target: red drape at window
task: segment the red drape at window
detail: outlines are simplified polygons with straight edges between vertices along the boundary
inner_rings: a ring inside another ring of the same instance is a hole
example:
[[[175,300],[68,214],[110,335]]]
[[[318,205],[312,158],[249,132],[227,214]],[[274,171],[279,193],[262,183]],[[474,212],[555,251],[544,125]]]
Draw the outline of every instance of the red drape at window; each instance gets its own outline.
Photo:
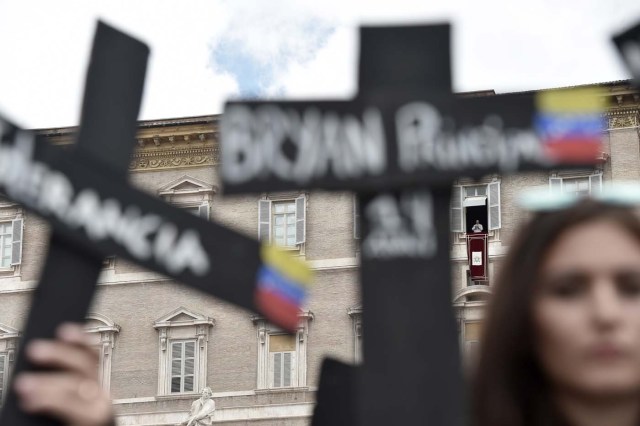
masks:
[[[487,251],[487,234],[481,233],[483,234],[467,234],[467,250],[470,274],[471,280],[488,280],[488,275],[487,262],[488,258]]]

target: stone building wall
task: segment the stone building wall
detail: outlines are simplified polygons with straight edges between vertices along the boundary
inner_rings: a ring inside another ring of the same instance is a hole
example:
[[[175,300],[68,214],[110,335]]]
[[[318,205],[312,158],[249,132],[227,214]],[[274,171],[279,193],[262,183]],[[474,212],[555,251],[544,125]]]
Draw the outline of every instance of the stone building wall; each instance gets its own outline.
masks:
[[[276,389],[258,389],[259,321],[250,313],[118,259],[107,262],[99,284],[97,297],[91,311],[112,320],[114,337],[109,356],[111,360],[110,387],[122,425],[169,425],[183,420],[195,395],[159,395],[160,331],[153,326],[157,320],[181,308],[210,319],[212,324],[206,333],[206,384],[212,387],[217,407],[216,424],[291,425],[306,425],[312,410],[321,362],[327,354],[352,363],[357,356],[357,321],[360,303],[357,265],[359,254],[353,231],[353,195],[345,192],[318,192],[305,193],[307,204],[307,233],[305,245],[296,253],[308,260],[316,273],[316,282],[309,299],[306,344],[306,386]],[[243,234],[256,238],[258,233],[258,200],[268,198],[295,198],[303,193],[224,196],[216,172],[219,160],[217,117],[197,117],[140,123],[137,151],[131,165],[131,182],[154,196],[182,178],[202,184],[211,190],[171,197],[172,204],[197,203],[205,197],[211,205],[211,218]],[[0,221],[21,214],[24,218],[23,260],[20,266],[0,271],[0,340],[4,329],[21,329],[41,265],[47,250],[48,226],[16,206],[0,203]],[[624,83],[602,85],[614,103],[607,116],[609,131],[603,136],[605,143],[603,161],[598,168],[603,174],[603,184],[627,179],[640,180],[639,117],[639,97]],[[547,188],[552,173],[524,173],[516,176],[486,176],[480,183],[500,181],[501,228],[492,234],[489,245],[489,285],[497,273],[510,241],[527,214],[518,209],[516,199],[526,188]],[[466,278],[467,262],[464,235],[452,234],[452,302],[459,326],[461,343],[466,351],[483,317],[483,308],[490,293],[490,285],[469,286]],[[53,144],[70,143],[75,129],[50,129],[42,131]],[[462,178],[458,184],[475,184]]]

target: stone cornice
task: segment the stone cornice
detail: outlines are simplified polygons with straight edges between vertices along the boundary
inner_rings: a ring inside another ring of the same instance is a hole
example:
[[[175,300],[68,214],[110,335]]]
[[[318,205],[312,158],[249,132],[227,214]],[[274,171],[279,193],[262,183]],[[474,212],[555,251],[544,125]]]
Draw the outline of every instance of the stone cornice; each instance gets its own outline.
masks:
[[[130,171],[139,172],[198,167],[210,167],[220,163],[219,137],[218,128],[220,115],[207,116],[143,121],[139,122],[136,138],[137,146],[130,165]],[[607,130],[637,128],[640,135],[640,97],[637,91],[631,86],[629,81],[624,80],[583,86],[595,86],[604,90],[609,107],[604,116],[607,121]],[[40,129],[35,132],[56,145],[70,145],[75,137],[78,128],[70,127],[66,128]],[[463,96],[494,96],[494,91],[480,91],[458,95]]]
[[[195,167],[212,166],[220,162],[220,151],[216,133],[212,131],[208,133],[186,133],[179,135],[138,137],[138,147],[134,153],[130,166],[131,171],[143,171]]]
[[[169,169],[211,166],[219,163],[220,159],[218,140],[219,136],[217,128],[219,116],[198,117],[147,121],[139,122],[136,138],[137,144],[130,165],[130,170],[135,172]],[[52,144],[62,146],[71,145],[77,133],[77,127],[35,130],[37,134],[44,137]]]

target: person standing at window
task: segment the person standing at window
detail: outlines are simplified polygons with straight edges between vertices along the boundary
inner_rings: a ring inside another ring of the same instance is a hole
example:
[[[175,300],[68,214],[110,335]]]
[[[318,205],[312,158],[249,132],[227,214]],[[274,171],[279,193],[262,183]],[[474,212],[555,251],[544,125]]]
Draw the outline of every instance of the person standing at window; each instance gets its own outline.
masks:
[[[475,233],[482,233],[484,229],[482,224],[480,224],[479,220],[476,220],[474,225],[472,227],[472,232]]]

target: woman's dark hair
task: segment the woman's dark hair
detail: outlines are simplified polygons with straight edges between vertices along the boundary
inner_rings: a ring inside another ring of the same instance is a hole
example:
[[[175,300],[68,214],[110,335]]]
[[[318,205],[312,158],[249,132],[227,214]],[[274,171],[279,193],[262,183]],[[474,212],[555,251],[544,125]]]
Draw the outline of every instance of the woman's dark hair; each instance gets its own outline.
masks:
[[[534,344],[535,340],[532,322],[532,303],[535,285],[538,281],[538,274],[545,255],[562,234],[571,228],[592,221],[609,220],[619,225],[640,243],[640,221],[631,209],[613,206],[590,200],[585,200],[568,209],[550,213],[537,213],[515,239],[503,264],[488,307],[478,362],[475,367],[472,392],[471,419],[474,426],[533,426],[566,425],[550,400],[550,390],[545,376],[536,358]]]

